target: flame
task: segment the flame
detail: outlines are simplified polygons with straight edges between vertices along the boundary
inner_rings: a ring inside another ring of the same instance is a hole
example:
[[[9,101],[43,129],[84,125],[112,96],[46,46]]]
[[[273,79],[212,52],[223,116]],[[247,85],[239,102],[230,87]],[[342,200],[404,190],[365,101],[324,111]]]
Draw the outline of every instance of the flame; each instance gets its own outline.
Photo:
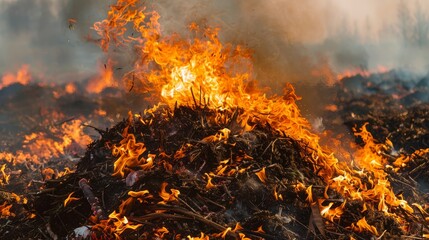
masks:
[[[416,158],[421,157],[426,154],[429,153],[429,148],[425,148],[427,149],[419,149],[415,150],[412,154],[408,156],[404,155],[403,154],[396,159],[393,163],[393,164],[396,168],[395,167],[395,171],[399,171],[399,169],[405,167],[409,161],[410,162],[412,159]]]
[[[100,75],[94,78],[89,81],[87,86],[86,87],[87,92],[92,93],[101,93],[105,88],[112,87],[117,87],[117,83],[114,77],[113,69],[111,60],[108,60],[107,64],[102,65],[105,67],[100,67],[99,71]]]
[[[159,196],[165,201],[163,202],[177,201],[180,193],[180,191],[176,189],[170,189],[171,193],[171,194],[165,191],[165,189],[168,184],[168,183],[163,182],[161,185],[161,191],[159,192]]]
[[[310,187],[307,187],[306,191],[307,195],[306,201],[310,203],[313,203],[313,198],[312,189],[312,185],[308,186]]]
[[[209,236],[205,235],[204,233],[200,233],[200,237],[192,237],[188,235],[187,238],[189,240],[208,240],[210,239]]]
[[[279,194],[277,191],[277,187],[274,187],[273,194],[275,198],[276,201],[283,200],[282,194]]]
[[[212,177],[207,173],[204,174],[207,176],[207,180],[206,189],[209,189],[217,187],[212,183]]]
[[[128,194],[130,196],[136,198],[141,202],[139,203],[142,203],[144,199],[148,199],[153,197],[148,190],[142,190],[137,192],[133,191],[129,191]]]
[[[222,232],[217,234],[213,234],[213,237],[218,238],[220,238],[225,239],[228,233],[232,231],[232,229],[233,228],[229,227],[227,228],[223,231]]]
[[[377,236],[378,234],[377,229],[373,226],[367,223],[367,222],[364,216],[363,218],[359,220],[356,224],[352,224],[352,226],[351,226],[354,231],[362,232],[364,231],[368,231],[372,233]]]
[[[6,87],[15,83],[19,83],[23,85],[26,85],[31,81],[32,77],[30,73],[29,72],[29,66],[27,65],[22,65],[20,69],[18,70],[16,74],[11,73],[7,73],[2,76],[0,83],[0,89]]]
[[[344,211],[345,205],[346,205],[346,201],[345,201],[339,206],[332,209],[332,207],[334,204],[335,203],[331,202],[326,206],[323,206],[322,203],[326,200],[319,200],[319,208],[321,209],[320,214],[325,218],[332,222],[335,220],[340,218]]]
[[[261,233],[265,233],[264,229],[263,231],[263,227],[261,224],[261,227],[260,225],[256,231],[257,232]]]
[[[92,141],[90,137],[84,133],[81,120],[73,120],[69,122],[62,123],[60,128],[55,128],[51,129],[51,133],[42,132],[32,133],[24,136],[24,145],[23,147],[33,154],[38,156],[40,158],[48,159],[52,157],[58,157],[65,154],[65,150],[73,143],[77,144],[82,148],[84,148]],[[50,136],[51,134],[58,137],[54,138]]]
[[[136,167],[142,164],[146,159],[139,159],[139,156],[147,150],[143,143],[136,143],[135,137],[133,134],[129,134],[123,139],[122,139],[119,146],[114,146],[112,152],[114,156],[119,156],[119,158],[115,161],[114,166],[114,171],[113,176],[117,176],[124,177],[124,171],[128,168]]]
[[[71,197],[74,193],[73,191],[72,193],[70,193],[66,199],[65,198],[63,206],[66,207],[66,205],[67,205],[71,202],[77,200],[79,200],[79,198]]]
[[[261,170],[255,173],[261,182],[266,183],[267,178],[266,175],[265,171],[265,167],[264,166]]]
[[[3,202],[2,206],[1,204],[0,206],[1,216],[0,218],[4,218],[13,217],[16,215],[10,211],[10,210],[12,206],[12,204],[9,204],[8,206],[7,202]]]
[[[156,230],[155,229],[155,233],[154,235],[160,239],[164,239],[164,235],[169,233],[169,230],[165,227],[161,227],[163,228],[160,228]]]
[[[108,219],[104,220],[102,220],[97,224],[93,226],[92,225],[92,230],[100,230],[104,232],[105,233],[110,234],[115,236],[115,239],[121,239],[120,235],[126,230],[128,229],[135,230],[141,227],[143,225],[141,224],[136,224],[130,223],[130,222],[126,216],[124,216],[124,208],[130,204],[133,200],[133,198],[128,198],[127,200],[123,201],[121,205],[119,207],[119,212],[113,211],[110,215],[109,213]]]
[[[5,172],[6,164],[3,164],[0,169],[0,171],[2,175],[2,180],[0,181],[1,185],[9,184],[10,174],[8,174]]]

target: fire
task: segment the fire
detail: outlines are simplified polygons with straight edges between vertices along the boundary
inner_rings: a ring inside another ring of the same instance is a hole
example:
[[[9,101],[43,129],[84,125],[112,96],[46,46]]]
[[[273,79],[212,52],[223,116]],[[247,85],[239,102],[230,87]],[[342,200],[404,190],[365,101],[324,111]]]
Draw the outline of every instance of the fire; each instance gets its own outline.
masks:
[[[261,182],[266,183],[267,178],[266,175],[265,171],[265,167],[263,168],[259,171],[255,173]]]
[[[366,231],[368,231],[372,233],[377,236],[378,234],[377,229],[373,226],[367,223],[367,222],[364,216],[363,218],[359,220],[356,224],[352,224],[352,229],[359,232]]]
[[[0,181],[1,185],[9,184],[10,175],[5,172],[6,164],[3,164],[0,169],[0,171],[2,175],[2,180]]]
[[[139,159],[139,156],[146,151],[146,149],[143,143],[136,143],[135,137],[133,134],[129,134],[120,142],[121,146],[114,146],[113,151],[113,156],[119,156],[118,160],[114,164],[114,171],[113,176],[117,176],[124,177],[124,171],[128,168],[136,167],[142,164],[146,160],[142,159]]]
[[[399,157],[393,162],[393,166],[395,166],[395,171],[397,171],[401,168],[405,167],[408,162],[415,158],[420,157],[421,157],[426,154],[429,153],[429,148],[425,148],[427,149],[418,149],[413,152],[410,156],[403,155],[403,154]]]
[[[79,198],[72,197],[72,195],[75,193],[73,192],[71,193],[70,193],[66,199],[64,201],[64,207],[71,202],[77,200],[79,200]]]
[[[345,78],[349,78],[355,76],[360,75],[367,78],[368,77],[372,74],[377,73],[385,73],[389,71],[389,68],[385,66],[381,66],[381,65],[373,69],[366,70],[361,68],[358,68],[346,70],[344,72],[340,73],[338,73],[336,77],[338,82],[340,80],[341,80]]]
[[[30,73],[29,72],[29,66],[27,65],[22,65],[20,69],[18,70],[16,74],[11,73],[7,73],[2,76],[0,83],[0,89],[6,87],[15,83],[19,83],[23,85],[26,85],[31,81],[32,77]]]
[[[339,161],[331,149],[320,145],[320,136],[311,131],[311,125],[301,114],[296,102],[299,98],[290,84],[286,84],[283,96],[267,96],[257,87],[253,78],[250,51],[241,46],[223,45],[218,37],[219,29],[209,28],[201,29],[197,24],[192,24],[188,27],[195,37],[191,40],[182,38],[176,34],[171,36],[163,36],[158,22],[159,16],[157,12],[148,12],[135,0],[119,0],[110,8],[107,19],[94,24],[94,28],[101,37],[101,46],[106,52],[112,44],[117,46],[128,42],[134,45],[140,58],[135,62],[133,71],[123,76],[126,82],[139,82],[140,91],[151,94],[151,100],[158,98],[163,103],[172,108],[177,105],[202,107],[231,112],[241,109],[235,121],[240,124],[242,132],[251,130],[255,123],[266,124],[281,133],[301,142],[306,149],[311,149],[312,154],[307,160],[313,164],[315,172],[334,190],[341,194],[347,200],[359,200],[364,202],[365,206],[373,207],[395,217],[401,223],[401,219],[390,210],[400,207],[411,213],[413,210],[405,200],[399,198],[394,194],[385,170],[387,163],[381,152],[392,146],[388,141],[384,144],[375,143],[365,124],[356,135],[362,138],[365,143],[364,147],[356,149],[354,165]],[[138,158],[146,151],[143,143],[136,143],[134,135],[128,135],[113,149],[114,155],[119,157],[114,166],[114,175],[123,177],[126,170],[140,165],[147,160]],[[322,209],[323,215],[329,219],[338,219],[341,215],[344,204],[333,209],[333,203]],[[178,190],[171,189],[171,194],[165,191],[166,183],[162,183],[160,195],[165,201],[175,201],[179,194]],[[215,135],[205,139],[205,141],[228,141],[230,129],[224,129]],[[364,218],[351,227],[360,231],[366,229],[377,235],[375,227],[368,225]],[[368,76],[370,71],[360,70],[338,74],[337,79],[358,74]],[[267,178],[264,168],[256,174],[261,181],[266,183]],[[312,185],[306,188],[308,202],[313,202]],[[173,155],[177,159],[183,158],[187,145]],[[126,36],[128,24],[133,27],[134,35]],[[217,174],[221,174],[226,171],[226,165],[219,168]],[[207,188],[212,188],[210,176],[206,175],[208,179]],[[298,182],[297,190],[302,190],[303,184]],[[368,183],[363,181],[363,177],[368,178]],[[156,105],[149,113],[161,105]]]
[[[203,233],[202,234],[201,232],[200,237],[195,237],[187,236],[187,239],[190,240],[208,240],[210,239],[209,236],[208,236]]]
[[[66,149],[73,143],[78,144],[81,148],[85,148],[92,140],[90,137],[83,132],[82,121],[80,120],[71,120],[73,121],[62,123],[60,128],[52,128],[50,134],[43,132],[36,132],[29,134],[25,136],[24,144],[24,148],[33,154],[41,158],[48,159],[52,157],[58,157],[65,154]],[[53,134],[56,137],[52,137]]]
[[[161,184],[161,192],[160,190],[159,195],[163,200],[164,202],[177,201],[180,193],[180,191],[176,189],[170,188],[171,194],[165,191],[166,187],[169,184],[164,182],[164,183]]]
[[[205,174],[207,178],[207,183],[206,188],[209,189],[217,187],[212,183],[212,177],[207,173],[205,173]]]
[[[114,77],[113,69],[112,67],[112,63],[109,59],[107,63],[108,64],[104,64],[104,67],[100,67],[99,74],[100,72],[100,76],[94,77],[96,78],[91,79],[86,87],[86,90],[90,93],[101,93],[105,88],[112,87],[117,87],[117,83]]]
[[[12,204],[9,204],[8,206],[7,202],[2,202],[4,203],[0,205],[0,208],[1,214],[0,218],[4,218],[13,217],[16,215],[14,213],[10,211],[10,210],[12,206]]]

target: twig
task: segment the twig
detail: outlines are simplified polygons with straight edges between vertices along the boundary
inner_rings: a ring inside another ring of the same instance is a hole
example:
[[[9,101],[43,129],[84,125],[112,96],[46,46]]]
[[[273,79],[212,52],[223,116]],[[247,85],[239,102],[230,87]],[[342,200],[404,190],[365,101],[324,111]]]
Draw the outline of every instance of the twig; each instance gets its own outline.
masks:
[[[107,218],[103,210],[100,205],[98,198],[96,197],[92,191],[92,189],[85,178],[83,178],[79,181],[79,185],[83,192],[87,200],[91,207],[91,209],[93,213],[99,220],[103,219],[107,219]]]

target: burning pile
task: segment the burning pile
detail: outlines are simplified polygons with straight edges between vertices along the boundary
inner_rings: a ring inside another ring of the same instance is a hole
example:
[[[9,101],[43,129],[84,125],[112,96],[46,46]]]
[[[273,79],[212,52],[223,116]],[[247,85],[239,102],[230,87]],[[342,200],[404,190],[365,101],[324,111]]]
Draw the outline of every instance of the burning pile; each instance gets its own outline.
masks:
[[[112,45],[133,47],[138,57],[133,69],[123,77],[130,90],[144,92],[150,101],[162,101],[142,114],[133,114],[109,130],[98,130],[102,137],[91,144],[74,172],[57,179],[47,179],[46,183],[30,202],[24,201],[17,194],[6,196],[2,210],[3,221],[0,233],[10,238],[46,237],[90,237],[96,239],[124,238],[129,239],[222,239],[289,239],[313,236],[322,238],[363,239],[374,237],[427,236],[426,220],[429,216],[423,197],[395,192],[390,181],[407,161],[405,156],[385,156],[392,146],[391,141],[377,142],[363,125],[355,134],[363,140],[362,147],[354,146],[353,158],[338,159],[330,149],[321,145],[319,136],[311,132],[311,126],[301,115],[296,103],[297,97],[291,85],[286,85],[283,96],[267,97],[252,78],[250,52],[241,46],[223,45],[217,35],[219,30],[190,24],[191,40],[176,35],[162,36],[158,20],[160,16],[155,12],[149,12],[136,0],[119,0],[110,9],[107,19],[95,24],[94,28],[101,37],[100,45],[107,52]],[[8,217],[21,224],[8,224]],[[130,34],[130,25],[135,33]]]

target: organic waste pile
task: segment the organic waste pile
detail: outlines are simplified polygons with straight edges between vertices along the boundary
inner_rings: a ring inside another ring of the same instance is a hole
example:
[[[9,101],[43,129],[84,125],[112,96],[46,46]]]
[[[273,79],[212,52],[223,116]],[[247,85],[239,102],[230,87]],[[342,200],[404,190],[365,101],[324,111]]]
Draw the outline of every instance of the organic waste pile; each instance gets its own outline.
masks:
[[[344,205],[341,222],[328,221],[322,218],[318,205],[308,203],[323,197],[326,185],[318,175],[311,161],[311,149],[307,149],[305,143],[293,139],[255,119],[251,130],[245,131],[236,121],[241,111],[215,111],[199,106],[183,106],[171,109],[162,105],[141,115],[135,114],[106,131],[99,131],[102,137],[90,145],[85,155],[79,163],[76,171],[60,178],[47,181],[43,189],[25,204],[12,199],[15,216],[8,220],[2,219],[1,235],[13,239],[42,238],[89,237],[93,239],[180,239],[189,236],[214,239],[289,239],[310,237],[323,239],[342,238],[366,239],[374,235],[376,231],[385,231],[384,236],[391,238],[404,234],[397,222],[392,218],[374,210],[364,210],[361,201],[345,201],[336,191],[326,190],[330,198],[324,201],[335,206]],[[374,227],[374,233],[368,231],[360,232],[359,227],[349,227],[363,217]],[[33,219],[27,216],[32,213],[37,214]],[[412,215],[404,214],[408,218],[415,220]]]

